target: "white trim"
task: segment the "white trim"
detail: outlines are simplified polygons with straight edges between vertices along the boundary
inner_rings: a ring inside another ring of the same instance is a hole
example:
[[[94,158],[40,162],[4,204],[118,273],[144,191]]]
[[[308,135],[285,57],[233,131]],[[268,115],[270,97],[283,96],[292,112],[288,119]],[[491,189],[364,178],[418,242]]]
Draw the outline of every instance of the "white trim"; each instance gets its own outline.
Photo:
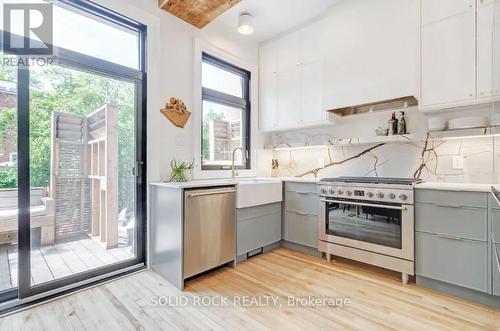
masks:
[[[251,116],[251,148],[250,152],[251,156],[251,170],[238,170],[240,177],[252,177],[256,176],[257,168],[256,136],[258,132],[258,68],[256,64],[250,63],[239,58],[198,38],[194,37],[194,44],[193,69],[193,101],[194,151],[195,167],[193,172],[195,179],[224,178],[231,178],[231,170],[201,170],[201,131],[202,115],[201,102],[202,98],[201,94],[202,88],[201,78],[202,56],[203,51],[207,53],[248,71],[251,73],[250,90]]]

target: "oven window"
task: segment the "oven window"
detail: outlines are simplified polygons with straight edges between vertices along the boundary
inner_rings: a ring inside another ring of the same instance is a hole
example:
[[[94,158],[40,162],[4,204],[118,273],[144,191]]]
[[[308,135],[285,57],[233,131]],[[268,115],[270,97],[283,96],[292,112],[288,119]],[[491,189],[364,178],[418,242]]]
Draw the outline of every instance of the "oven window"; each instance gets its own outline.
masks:
[[[351,204],[347,203],[326,203],[326,233],[329,235],[371,243],[385,246],[400,249],[402,248],[401,224],[402,220],[402,211],[380,207],[370,207]]]

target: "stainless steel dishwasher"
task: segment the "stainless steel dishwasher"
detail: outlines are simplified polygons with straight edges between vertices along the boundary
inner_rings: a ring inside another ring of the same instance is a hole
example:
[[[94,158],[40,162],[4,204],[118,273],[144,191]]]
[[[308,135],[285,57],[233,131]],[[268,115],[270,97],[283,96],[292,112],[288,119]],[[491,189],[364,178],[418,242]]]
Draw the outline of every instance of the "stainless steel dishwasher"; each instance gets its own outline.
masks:
[[[203,272],[235,260],[236,254],[236,191],[235,187],[219,187],[215,188],[186,190],[184,193],[185,212],[184,219],[184,278],[188,278]]]

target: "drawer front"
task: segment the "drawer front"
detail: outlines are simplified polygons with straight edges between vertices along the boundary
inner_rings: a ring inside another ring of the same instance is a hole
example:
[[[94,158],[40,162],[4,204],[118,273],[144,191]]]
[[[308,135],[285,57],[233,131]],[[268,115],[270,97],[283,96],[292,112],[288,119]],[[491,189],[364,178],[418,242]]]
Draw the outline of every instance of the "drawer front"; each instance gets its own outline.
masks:
[[[252,218],[248,218],[242,219],[238,217],[237,224],[237,255],[241,255],[256,249],[281,240],[281,209],[276,212],[259,216]],[[254,208],[246,208],[250,210]]]
[[[320,206],[319,203],[319,199],[317,195],[313,193],[302,192],[298,192],[286,191],[285,194],[285,210],[292,212],[298,212],[315,215],[318,215]]]
[[[415,189],[415,202],[422,202],[436,204],[446,204],[456,206],[487,208],[487,193],[481,192],[465,192],[451,191],[441,190],[419,189]]]
[[[492,291],[493,295],[500,296],[500,266],[497,261],[496,254],[495,256],[495,251],[492,251],[492,267],[493,287]],[[496,244],[496,250],[498,255],[499,254],[500,256],[500,244]],[[494,250],[495,246],[493,245],[492,249]]]
[[[497,244],[500,244],[500,210],[492,210],[494,209],[490,210],[490,214],[492,229],[494,240]]]
[[[318,194],[318,185],[314,183],[308,183],[290,182],[286,182],[285,185],[285,190],[288,192],[294,192],[309,193]]]
[[[422,276],[460,286],[483,292],[488,292],[488,270],[487,265],[488,261],[487,254],[488,248],[486,243],[482,243],[463,240],[454,240],[440,237],[430,234],[420,233],[416,233],[416,254],[415,258],[416,266],[416,274]]]
[[[269,204],[257,206],[245,208],[237,209],[237,217],[238,221],[242,219],[250,219],[265,216],[271,214],[281,213],[281,202]]]
[[[301,215],[294,212],[285,211],[285,215],[283,227],[283,238],[288,241],[306,246],[317,248],[318,242],[318,216],[314,215]]]
[[[482,241],[487,241],[487,209],[462,208],[442,207],[443,206],[421,203],[417,203],[415,207],[415,225],[416,231],[422,231],[437,234],[441,234]]]

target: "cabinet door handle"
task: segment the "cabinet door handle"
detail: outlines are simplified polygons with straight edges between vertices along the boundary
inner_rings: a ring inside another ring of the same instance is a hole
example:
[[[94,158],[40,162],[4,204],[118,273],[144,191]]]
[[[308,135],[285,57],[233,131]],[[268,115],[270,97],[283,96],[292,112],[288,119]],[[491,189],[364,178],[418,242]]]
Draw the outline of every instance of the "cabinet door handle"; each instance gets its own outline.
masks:
[[[292,212],[298,215],[303,216],[318,216],[315,214],[303,212],[292,210],[289,211]]]
[[[435,203],[435,206],[451,208],[463,208],[464,206],[459,204],[455,204],[441,203]]]
[[[457,241],[461,241],[464,239],[462,238],[457,236],[447,235],[436,234],[436,236],[444,239],[448,239]]]

